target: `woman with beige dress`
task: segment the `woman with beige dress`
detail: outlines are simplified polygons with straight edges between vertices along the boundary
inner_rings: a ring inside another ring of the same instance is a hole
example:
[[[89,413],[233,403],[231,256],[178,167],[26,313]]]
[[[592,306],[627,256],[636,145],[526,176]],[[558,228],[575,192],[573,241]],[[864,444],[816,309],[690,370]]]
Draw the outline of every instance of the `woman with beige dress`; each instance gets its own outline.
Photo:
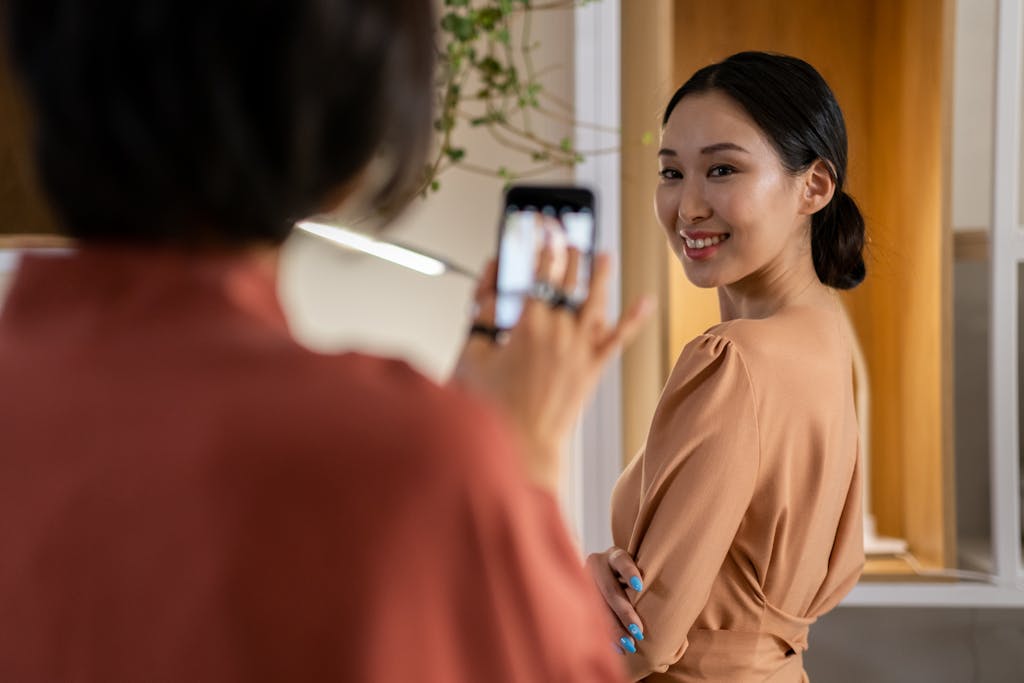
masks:
[[[613,549],[590,556],[587,564],[615,619],[618,640],[633,681],[795,682],[807,680],[802,658],[811,622],[835,606],[857,581],[863,565],[860,460],[849,349],[837,289],[852,289],[864,279],[864,223],[855,203],[843,190],[847,167],[847,139],[841,110],[827,84],[811,65],[791,57],[747,51],[697,71],[673,96],[663,116],[656,208],[658,219],[690,282],[718,290],[722,322],[686,344],[666,384],[643,449],[622,474],[612,498]]]

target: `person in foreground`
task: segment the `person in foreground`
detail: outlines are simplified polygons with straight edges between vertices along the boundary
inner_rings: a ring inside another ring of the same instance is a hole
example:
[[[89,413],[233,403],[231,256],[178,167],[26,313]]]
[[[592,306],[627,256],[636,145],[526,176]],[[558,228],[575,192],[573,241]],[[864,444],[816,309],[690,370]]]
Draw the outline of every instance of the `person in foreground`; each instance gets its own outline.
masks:
[[[243,5],[222,0],[11,0],[2,6],[10,51],[34,114],[38,168],[53,207],[79,246],[67,255],[23,259],[0,318],[0,680],[13,682],[356,681],[457,683],[621,680],[623,672],[601,626],[601,603],[563,526],[553,495],[563,441],[604,363],[640,324],[644,305],[615,325],[605,322],[608,258],[598,258],[590,297],[577,313],[532,299],[505,346],[471,338],[453,384],[438,387],[401,362],[355,354],[321,355],[299,346],[290,335],[275,292],[277,251],[296,220],[342,203],[389,216],[420,180],[430,136],[434,54],[432,0],[271,0]],[[481,327],[493,321],[493,267],[477,293]],[[547,283],[573,292],[579,254],[570,254],[563,280]],[[538,279],[552,278],[550,249],[541,258]]]
[[[614,616],[632,680],[796,683],[807,679],[802,660],[811,622],[835,606],[858,580],[864,562],[859,447],[852,381],[852,359],[836,289],[851,289],[864,279],[864,222],[853,200],[843,190],[847,164],[847,141],[842,113],[826,82],[809,64],[791,57],[761,53],[741,53],[698,71],[673,96],[664,113],[655,204],[658,218],[691,283],[717,288],[723,321],[685,346],[660,397],[644,448],[624,471],[612,495],[612,530],[616,547],[588,558],[588,566]]]

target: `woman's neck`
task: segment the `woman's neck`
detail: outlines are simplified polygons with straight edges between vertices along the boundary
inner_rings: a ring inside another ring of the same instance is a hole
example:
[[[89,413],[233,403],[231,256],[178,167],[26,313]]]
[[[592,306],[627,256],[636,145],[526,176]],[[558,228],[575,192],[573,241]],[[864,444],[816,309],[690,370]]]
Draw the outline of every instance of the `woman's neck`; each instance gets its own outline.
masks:
[[[786,308],[800,305],[827,308],[835,307],[833,291],[819,281],[809,254],[805,258],[789,263],[770,265],[733,284],[721,286],[718,290],[721,318],[723,322],[736,319],[761,319],[769,317]]]

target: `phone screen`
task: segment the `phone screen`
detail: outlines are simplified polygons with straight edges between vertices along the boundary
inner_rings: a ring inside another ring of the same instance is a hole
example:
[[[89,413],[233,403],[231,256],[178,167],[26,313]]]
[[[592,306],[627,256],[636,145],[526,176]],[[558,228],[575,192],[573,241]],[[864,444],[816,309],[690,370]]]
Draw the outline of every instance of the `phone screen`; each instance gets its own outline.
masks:
[[[550,244],[553,252],[553,283],[561,282],[568,260],[568,250],[571,246],[582,252],[577,287],[567,294],[573,302],[581,303],[588,294],[595,239],[595,222],[590,192],[574,189],[575,193],[583,193],[585,201],[564,202],[557,191],[535,190],[528,194],[515,192],[515,187],[508,194],[502,222],[499,245],[496,314],[496,327],[507,330],[517,324],[527,295],[534,284],[538,257],[545,244]]]

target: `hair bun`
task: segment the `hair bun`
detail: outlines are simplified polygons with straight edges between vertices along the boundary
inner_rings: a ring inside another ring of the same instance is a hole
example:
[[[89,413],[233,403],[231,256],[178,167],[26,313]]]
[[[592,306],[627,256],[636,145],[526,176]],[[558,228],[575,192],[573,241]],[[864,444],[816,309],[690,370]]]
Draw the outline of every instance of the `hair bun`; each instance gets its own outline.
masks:
[[[828,206],[813,216],[812,223],[812,251],[815,268],[820,281],[831,287],[839,289],[852,289],[861,283],[867,274],[863,254],[865,235],[865,224],[861,213],[854,199],[844,191],[838,190]]]

